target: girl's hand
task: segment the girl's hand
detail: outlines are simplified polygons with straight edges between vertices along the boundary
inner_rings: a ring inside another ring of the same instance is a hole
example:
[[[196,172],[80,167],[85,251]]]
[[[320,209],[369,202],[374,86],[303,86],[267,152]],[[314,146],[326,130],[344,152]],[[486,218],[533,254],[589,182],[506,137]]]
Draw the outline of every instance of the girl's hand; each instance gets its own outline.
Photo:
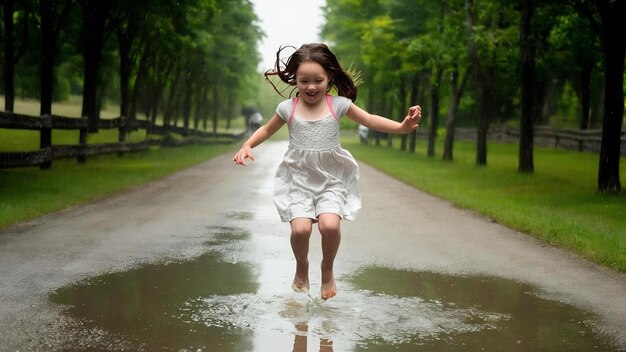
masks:
[[[241,165],[246,166],[245,159],[249,158],[253,161],[254,161],[254,157],[252,152],[252,148],[249,145],[245,144],[247,145],[243,145],[241,149],[237,152],[233,158],[233,161],[237,164]]]
[[[408,114],[405,118],[402,123],[402,130],[407,133],[412,131],[419,127],[419,123],[421,119],[421,107],[418,105],[409,107]]]

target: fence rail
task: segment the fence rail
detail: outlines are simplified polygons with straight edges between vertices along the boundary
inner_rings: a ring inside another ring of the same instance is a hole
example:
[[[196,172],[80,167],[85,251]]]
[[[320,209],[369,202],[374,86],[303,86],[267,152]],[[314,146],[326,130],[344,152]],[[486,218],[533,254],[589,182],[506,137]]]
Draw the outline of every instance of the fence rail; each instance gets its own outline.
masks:
[[[599,152],[602,138],[602,130],[585,130],[563,129],[557,129],[545,126],[536,126],[534,130],[534,144],[539,146],[552,147],[559,149],[584,151],[595,152]],[[508,126],[492,126],[488,132],[488,139],[500,141],[507,143],[519,143],[519,129]],[[476,138],[476,128],[455,128],[455,138],[468,140]],[[621,154],[626,156],[626,131],[622,129],[621,136]]]
[[[110,119],[99,119],[97,129],[118,129],[122,131],[131,131],[145,128],[147,135],[162,135],[162,139],[149,139],[139,142],[126,142],[91,144],[53,145],[45,147],[35,151],[11,152],[0,152],[0,168],[6,168],[27,167],[40,165],[64,158],[75,158],[82,160],[91,156],[115,153],[124,153],[142,151],[154,146],[165,147],[172,147],[193,144],[231,143],[244,137],[247,131],[238,134],[224,133],[214,133],[176,126],[165,126],[157,125],[149,121],[141,120],[126,121],[124,117]],[[90,128],[89,121],[84,118],[73,118],[54,115],[34,116],[5,112],[0,112],[0,128],[41,131],[46,129],[69,130],[80,130],[84,131]],[[178,134],[185,137],[181,140],[173,139],[172,134]]]

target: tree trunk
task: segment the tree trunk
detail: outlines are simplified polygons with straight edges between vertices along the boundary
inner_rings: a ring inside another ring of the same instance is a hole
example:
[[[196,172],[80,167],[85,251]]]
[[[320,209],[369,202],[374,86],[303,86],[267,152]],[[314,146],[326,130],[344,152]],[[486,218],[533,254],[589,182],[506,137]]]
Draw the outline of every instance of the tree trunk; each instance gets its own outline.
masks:
[[[380,111],[382,112],[383,116],[387,116],[393,119],[392,105],[391,104],[388,94],[382,94],[380,98],[381,103],[381,107]],[[390,133],[384,133],[383,136],[386,137],[387,141],[387,147],[391,148],[393,144],[393,135]],[[388,91],[388,87],[384,86],[383,87],[383,91],[386,92]]]
[[[41,28],[41,76],[40,99],[40,114],[41,118],[50,118],[51,113],[52,97],[54,77],[54,64],[56,44],[56,35],[53,22],[53,14],[54,12],[52,0],[40,0],[40,6]],[[51,144],[51,128],[42,128],[40,132],[40,149],[50,148]],[[45,162],[40,165],[41,169],[49,169],[51,166],[51,162]]]
[[[218,118],[219,110],[219,95],[218,88],[219,84],[217,84],[212,87],[213,93],[213,102],[212,111],[213,133],[217,133]]]
[[[436,65],[434,74],[434,78],[431,83],[431,102],[430,106],[431,112],[429,116],[429,124],[428,145],[427,154],[430,158],[435,156],[435,147],[437,132],[439,125],[439,107],[440,85],[442,74],[442,70],[440,65]]]
[[[406,80],[403,76],[400,80],[399,100],[400,102],[400,116],[402,117],[405,111],[408,111],[407,101]],[[401,143],[400,150],[406,151],[407,147],[407,135],[402,133],[401,138]],[[411,102],[409,106],[413,105],[413,102]]]
[[[204,102],[206,98],[207,90],[208,85],[204,84],[203,84],[201,89],[197,90],[200,92],[196,94],[196,98],[194,112],[194,128],[198,130],[200,129],[200,123],[202,118]]]
[[[591,91],[591,84],[592,66],[584,65],[581,70],[580,77],[580,96],[579,96],[581,103],[581,113],[580,130],[586,130],[589,128],[590,120],[590,113]]]
[[[182,105],[183,113],[183,125],[186,132],[189,128],[189,124],[190,120],[192,103],[193,83],[192,83],[195,75],[193,71],[188,71],[187,74],[186,87],[183,99],[183,107]]]
[[[83,36],[84,78],[83,89],[82,117],[86,117],[89,122],[89,132],[93,133],[98,131],[98,120],[97,105],[98,87],[100,79],[100,69],[102,62],[102,52],[104,44],[104,30],[106,17],[104,9],[105,3],[95,0],[85,0],[83,3],[83,17],[84,21]]]
[[[482,166],[487,164],[487,135],[490,112],[489,106],[491,97],[492,76],[481,65],[478,55],[476,44],[473,38],[474,32],[474,0],[465,0],[466,24],[469,41],[468,39],[469,54],[474,70],[475,80],[477,83],[478,97],[478,119],[476,155],[476,165]]]
[[[616,1],[611,3],[603,2],[599,6],[602,23],[602,33],[605,64],[605,92],[603,125],[598,177],[598,188],[599,192],[616,193],[621,191],[619,171],[621,140],[620,142],[624,110],[624,90],[623,86],[624,64],[626,45],[626,5],[626,1]]]
[[[543,93],[539,92],[535,92],[535,96],[537,99],[537,109],[538,119],[535,121],[536,125],[549,125],[551,108],[551,104],[553,101],[553,97],[555,94],[555,88],[557,84],[555,79],[552,79],[543,83]]]
[[[601,126],[604,114],[605,86],[605,82],[603,78],[604,70],[602,70],[602,73],[593,74],[591,84],[591,90],[592,98],[591,96],[590,121],[590,128],[601,128]]]
[[[234,88],[229,88],[228,91],[232,94],[228,94],[227,103],[227,112],[228,110],[227,117],[227,124],[226,129],[230,131],[232,118],[233,116],[234,108],[236,92]]]
[[[163,92],[165,84],[165,78],[169,76],[169,74],[174,66],[172,61],[168,60],[163,60],[158,66],[161,73],[157,78],[154,87],[152,98],[150,102],[151,108],[149,118],[152,123],[156,125],[157,119],[157,111],[163,96]],[[134,94],[136,94],[137,88],[136,83],[134,89]],[[136,102],[136,98],[132,99]]]
[[[489,104],[491,97],[491,84],[478,84],[481,85],[479,99],[479,116],[477,134],[477,142],[476,159],[475,161],[476,165],[481,166],[487,165],[487,137],[489,124],[488,123],[490,112]],[[491,78],[483,77],[485,81]]]
[[[460,73],[459,72],[458,64],[455,64],[452,74],[450,85],[451,91],[450,104],[446,121],[446,134],[444,142],[443,160],[449,161],[453,161],[453,147],[455,134],[456,120],[456,116],[458,112],[460,102],[469,74],[469,67],[465,72],[460,84],[458,77]]]
[[[152,51],[150,51],[150,44],[148,41],[145,46],[140,57],[134,82],[131,86],[128,87],[129,92],[128,113],[132,122],[136,120],[138,101],[143,88],[144,92],[146,97],[148,89],[144,81],[146,78],[148,72],[149,62],[152,58]],[[147,102],[145,110],[152,111],[156,109],[152,106],[159,103],[158,95],[154,101],[154,99]],[[169,73],[169,68],[167,71],[163,70],[158,66],[156,66],[159,73],[156,81],[165,79],[162,77],[167,77]],[[150,113],[146,114],[146,119],[149,119]],[[134,65],[131,59],[130,65]],[[154,88],[160,90],[163,88]],[[157,83],[154,87],[158,87]]]
[[[525,173],[534,173],[533,147],[534,139],[533,98],[534,71],[535,51],[534,41],[531,34],[531,24],[534,8],[533,0],[526,0],[522,2],[520,29],[521,76],[521,118],[520,131],[518,172]]]
[[[417,72],[411,81],[411,86],[410,101],[414,104],[417,100],[419,89],[420,80],[419,73]],[[415,153],[416,148],[417,130],[415,130],[410,133],[409,140],[409,153]]]
[[[5,98],[5,111],[9,112],[13,112],[14,108],[14,63],[15,65],[14,56],[14,27],[13,22],[14,4],[14,0],[4,0],[4,63],[3,67]]]
[[[132,66],[131,50],[136,33],[135,25],[131,15],[127,20],[126,28],[120,26],[117,31],[120,65],[120,115],[124,118],[127,123],[131,123],[135,116],[131,116],[130,105],[131,92],[130,91],[130,81]],[[119,135],[119,142],[126,142],[127,126],[120,126]]]
[[[174,73],[174,76],[169,88],[169,93],[166,106],[164,110],[164,126],[168,126],[171,124],[172,116],[174,112],[175,98],[175,93],[178,87],[178,83],[181,75],[180,68],[177,67]]]

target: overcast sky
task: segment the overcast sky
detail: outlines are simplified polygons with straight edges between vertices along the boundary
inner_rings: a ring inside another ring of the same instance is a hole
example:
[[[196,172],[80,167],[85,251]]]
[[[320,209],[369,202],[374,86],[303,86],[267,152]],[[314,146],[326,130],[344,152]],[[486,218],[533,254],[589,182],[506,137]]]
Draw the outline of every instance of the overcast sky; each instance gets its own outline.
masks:
[[[320,42],[319,33],[324,22],[321,7],[325,5],[325,0],[252,0],[255,11],[261,22],[260,25],[266,36],[259,45],[259,52],[261,56],[261,62],[259,70],[264,71],[273,67],[275,60],[275,56],[276,52],[280,46],[285,44],[297,47],[305,43]]]

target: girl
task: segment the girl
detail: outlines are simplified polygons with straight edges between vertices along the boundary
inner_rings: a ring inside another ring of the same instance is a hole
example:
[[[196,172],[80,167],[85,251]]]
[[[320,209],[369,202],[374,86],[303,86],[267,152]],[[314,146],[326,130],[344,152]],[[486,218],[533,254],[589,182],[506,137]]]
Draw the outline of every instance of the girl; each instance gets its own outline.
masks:
[[[357,94],[355,84],[347,72],[340,65],[334,54],[323,44],[307,44],[302,46],[291,55],[284,65],[280,59],[280,54],[284,47],[278,50],[275,68],[265,73],[266,79],[271,83],[269,76],[277,76],[284,82],[297,89],[296,97],[279,104],[273,117],[247,140],[232,160],[237,164],[246,166],[245,158],[254,159],[252,149],[266,140],[287,123],[289,131],[289,146],[275,177],[274,201],[282,221],[291,224],[291,245],[296,261],[296,271],[292,286],[295,291],[307,293],[309,288],[308,271],[308,252],[313,223],[317,223],[322,240],[321,285],[321,299],[326,300],[336,295],[336,287],[333,274],[333,264],[340,242],[340,219],[353,220],[361,206],[358,184],[359,171],[357,163],[349,152],[341,148],[339,142],[339,120],[343,115],[373,130],[391,133],[408,133],[417,128],[421,117],[421,109],[418,105],[409,108],[407,117],[400,123],[366,112],[353,103]],[[327,94],[333,87],[338,91],[338,97]]]

